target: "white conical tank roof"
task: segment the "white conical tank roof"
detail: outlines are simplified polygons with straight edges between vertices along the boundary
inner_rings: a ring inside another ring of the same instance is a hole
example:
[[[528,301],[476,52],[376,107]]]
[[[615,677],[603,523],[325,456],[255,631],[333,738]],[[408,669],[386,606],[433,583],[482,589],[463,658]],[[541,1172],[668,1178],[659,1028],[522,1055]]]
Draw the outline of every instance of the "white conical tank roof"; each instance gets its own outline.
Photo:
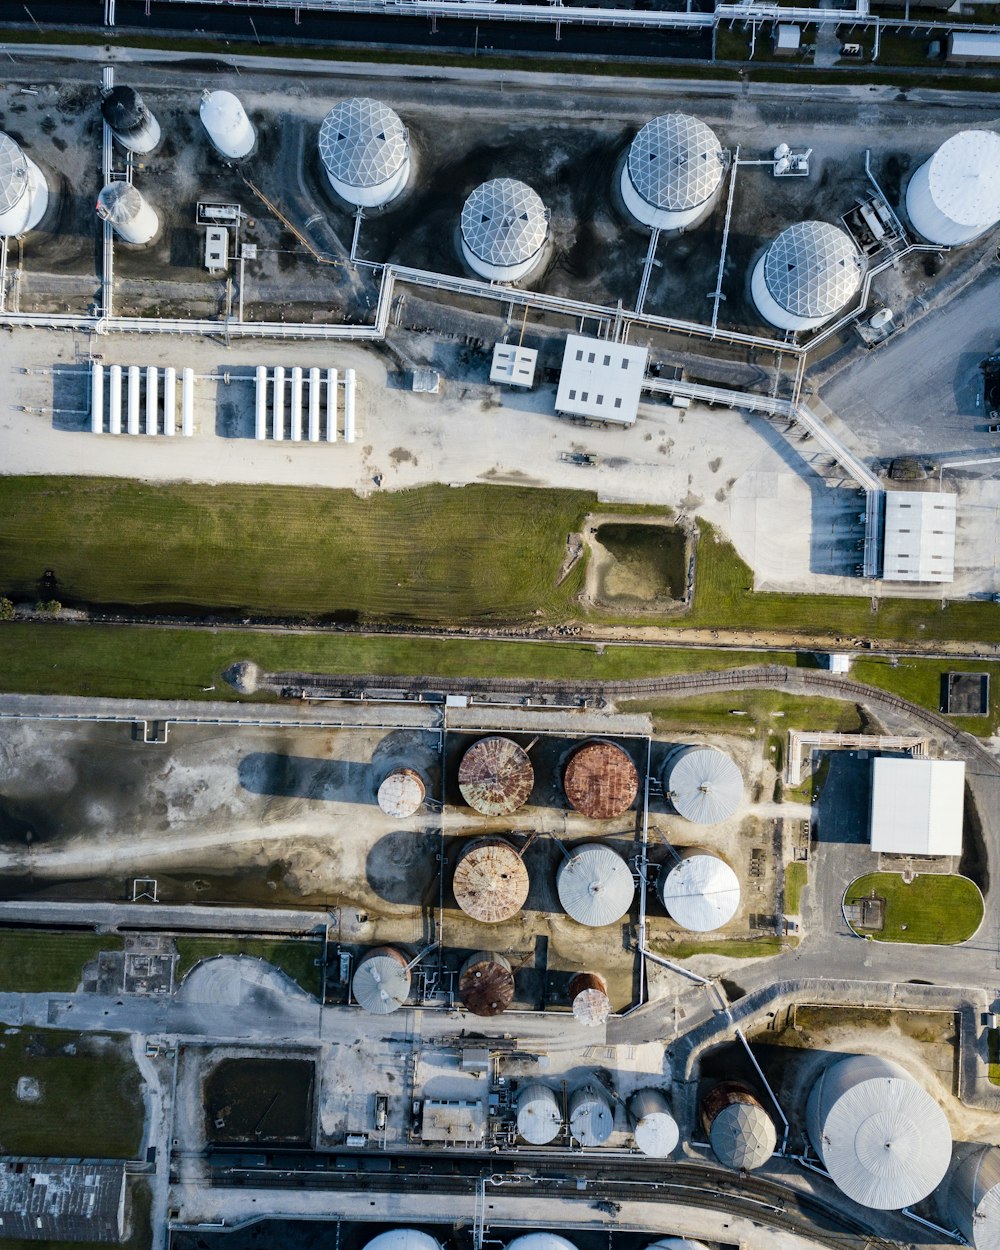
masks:
[[[101,218],[115,225],[124,225],[135,220],[144,207],[145,201],[136,187],[124,181],[107,184],[99,193],[97,210]]]
[[[988,226],[1000,220],[1000,136],[990,131],[968,130],[955,134],[941,145],[930,159],[928,170],[929,189],[934,205],[952,221],[964,226]]]
[[[810,1094],[807,1107],[808,1136],[837,1186],[853,1200],[872,1209],[895,1210],[920,1202],[940,1183],[950,1164],[952,1141],[948,1121],[936,1101],[897,1064],[876,1056],[851,1056],[832,1065],[819,1077]]]
[[[407,1228],[398,1228],[389,1230],[377,1236],[366,1244],[365,1250],[441,1250],[440,1243],[428,1234],[419,1230]]]
[[[708,1250],[704,1243],[681,1237],[667,1237],[650,1244],[646,1250]]]
[[[570,1129],[572,1137],[583,1147],[590,1148],[602,1145],[610,1136],[614,1127],[614,1116],[607,1097],[603,1091],[593,1086],[588,1086],[573,1092],[570,1098]]]
[[[383,1015],[392,1013],[402,1006],[409,994],[411,978],[404,959],[397,951],[387,947],[379,947],[367,952],[358,962],[352,982],[352,990],[355,998],[361,1007],[373,1014]]]
[[[859,290],[866,267],[864,257],[846,231],[827,222],[807,221],[791,225],[774,239],[764,256],[763,277],[767,292],[781,308],[794,317],[804,319],[828,318],[843,308]]]
[[[580,923],[593,927],[599,927],[613,923],[627,913],[634,897],[635,887],[631,871],[620,855],[610,847],[602,843],[595,843],[577,849],[560,866],[557,876],[557,886],[560,902],[567,914]]]
[[[668,760],[666,785],[672,804],[680,815],[696,824],[716,824],[728,819],[736,812],[743,798],[743,783],[739,769],[729,756],[714,747],[692,747],[680,751]]]
[[[643,1153],[649,1157],[664,1158],[671,1154],[679,1142],[679,1126],[670,1111],[668,1102],[661,1091],[654,1089],[642,1089],[634,1093],[629,1102],[629,1112],[633,1125],[633,1132],[636,1144]]]
[[[975,1149],[965,1158],[956,1171],[950,1185],[949,1204],[952,1219],[975,1250],[996,1250],[1000,1245],[1000,1149],[996,1145]]]
[[[353,98],[338,103],[325,117],[320,127],[319,150],[324,165],[331,176],[349,186],[357,188],[373,188],[387,182],[397,174],[407,159],[409,150],[408,133],[398,115],[382,102],[367,98]]]
[[[697,118],[684,114],[674,113],[656,117],[644,125],[634,139],[628,152],[627,165],[629,178],[639,195],[655,208],[676,212],[693,208],[706,202],[718,190],[725,168],[725,159],[719,140],[709,126]]]
[[[706,853],[694,853],[685,857],[667,873],[661,873],[659,893],[664,906],[676,923],[684,928],[698,932],[707,932],[721,927],[730,921],[739,909],[741,898],[739,881],[734,871],[719,857]]]

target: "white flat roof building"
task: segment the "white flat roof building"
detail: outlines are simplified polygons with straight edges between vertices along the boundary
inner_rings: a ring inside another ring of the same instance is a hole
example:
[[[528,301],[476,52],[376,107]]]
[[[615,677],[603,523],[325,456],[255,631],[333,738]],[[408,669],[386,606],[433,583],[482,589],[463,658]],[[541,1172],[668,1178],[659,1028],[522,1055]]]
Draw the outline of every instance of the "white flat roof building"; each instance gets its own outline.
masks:
[[[956,520],[956,498],[954,494],[920,491],[887,491],[883,551],[883,579],[887,581],[926,582],[951,582],[954,578],[954,563]]]
[[[533,385],[538,353],[536,349],[527,348],[513,344],[495,343],[489,379],[491,383],[499,383],[529,388]]]
[[[911,855],[959,856],[962,850],[965,764],[961,761],[877,757],[873,760],[870,812],[871,849],[876,852]]]
[[[635,423],[648,355],[647,349],[578,335],[568,335],[566,344],[555,405],[556,412],[627,425]]]

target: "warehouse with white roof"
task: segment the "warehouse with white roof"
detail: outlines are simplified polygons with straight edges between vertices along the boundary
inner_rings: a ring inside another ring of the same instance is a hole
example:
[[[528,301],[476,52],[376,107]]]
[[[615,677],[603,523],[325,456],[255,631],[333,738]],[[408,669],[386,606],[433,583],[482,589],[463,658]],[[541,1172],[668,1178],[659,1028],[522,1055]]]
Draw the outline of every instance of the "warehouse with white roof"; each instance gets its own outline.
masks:
[[[567,337],[555,406],[557,413],[630,426],[636,420],[649,350],[644,348],[571,334]]]
[[[886,492],[883,549],[883,580],[910,582],[950,582],[954,580],[956,532],[956,496],[950,493],[890,490]]]
[[[878,757],[873,760],[870,811],[871,850],[881,853],[911,855],[960,856],[962,850],[965,762],[893,757]]]

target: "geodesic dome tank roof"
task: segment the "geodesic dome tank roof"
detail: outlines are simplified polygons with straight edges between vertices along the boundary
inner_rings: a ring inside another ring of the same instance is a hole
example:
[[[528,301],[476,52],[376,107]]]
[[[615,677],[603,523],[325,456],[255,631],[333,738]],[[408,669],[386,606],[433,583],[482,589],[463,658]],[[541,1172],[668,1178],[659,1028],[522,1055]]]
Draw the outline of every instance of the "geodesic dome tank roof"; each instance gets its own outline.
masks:
[[[510,178],[502,178],[486,182],[475,188],[466,200],[461,217],[462,236],[470,251],[487,264],[499,267],[519,265],[535,256],[546,240],[548,229],[548,213],[543,202],[535,191],[524,183]]]
[[[725,158],[717,136],[705,123],[690,115],[675,113],[656,117],[644,125],[631,143],[627,160],[629,178],[640,196],[656,208],[677,212],[696,207],[710,198],[719,187],[725,168]]]
[[[326,116],[321,124],[319,135],[319,152],[324,165],[330,175],[349,186],[363,188],[376,187],[392,178],[400,169],[408,155],[408,132],[397,114],[382,102],[366,98],[353,98],[338,103]]]
[[[716,1115],[712,1122],[709,1135],[712,1149],[721,1163],[737,1171],[752,1171],[762,1166],[773,1155],[777,1141],[775,1127],[770,1117],[756,1101],[733,1101]]]
[[[778,304],[794,316],[805,318],[828,317],[840,310],[859,290],[865,269],[864,258],[848,234],[843,230],[827,222],[807,221],[790,226],[775,238],[765,253],[763,276],[767,290]]]
[[[27,158],[17,143],[7,135],[0,131],[0,212],[6,211],[18,203],[27,190],[29,179]]]
[[[666,785],[672,803],[680,815],[697,824],[716,824],[731,817],[744,797],[741,773],[735,763],[723,752],[711,747],[694,747],[680,752],[668,761]]]

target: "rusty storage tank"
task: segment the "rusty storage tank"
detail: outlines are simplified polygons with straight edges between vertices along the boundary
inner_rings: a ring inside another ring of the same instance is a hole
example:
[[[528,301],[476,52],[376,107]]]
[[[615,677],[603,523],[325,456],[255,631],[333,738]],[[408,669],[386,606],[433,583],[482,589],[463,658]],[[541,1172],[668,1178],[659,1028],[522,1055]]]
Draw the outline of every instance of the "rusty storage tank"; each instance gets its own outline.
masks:
[[[459,766],[458,781],[461,794],[468,804],[483,815],[498,816],[512,814],[526,803],[534,785],[534,772],[527,752],[511,739],[500,736],[490,736],[478,740],[465,753]]]
[[[602,927],[621,919],[631,907],[635,891],[635,885],[629,865],[614,849],[603,843],[591,843],[574,850],[568,859],[561,864],[557,874],[557,889],[561,905],[567,914],[579,923],[594,927]]]
[[[405,819],[415,814],[423,804],[426,792],[423,780],[415,770],[402,766],[390,772],[380,784],[377,794],[378,805],[385,814],[396,819]]]
[[[632,1125],[636,1145],[648,1157],[664,1158],[670,1155],[679,1142],[679,1126],[670,1111],[669,1103],[661,1090],[650,1088],[636,1090],[628,1102],[629,1119]]]
[[[411,976],[405,957],[397,950],[388,946],[370,948],[358,961],[352,982],[352,990],[355,1000],[367,1011],[373,1014],[384,1015],[394,1012],[406,1001],[410,990]]]
[[[717,1159],[725,1166],[737,1171],[752,1171],[764,1165],[773,1155],[777,1141],[774,1123],[754,1094],[740,1083],[730,1081],[721,1083],[708,1092],[702,1104],[702,1121]]]
[[[607,1094],[595,1085],[588,1085],[571,1093],[569,1104],[571,1136],[583,1147],[596,1147],[604,1144],[612,1133],[614,1126],[614,1115]]]
[[[472,841],[462,850],[453,875],[453,891],[459,907],[471,917],[483,923],[500,923],[515,916],[526,900],[529,887],[528,873],[520,854],[508,841],[499,837],[486,837]]]
[[[510,963],[500,954],[485,952],[476,952],[463,963],[459,976],[459,995],[464,1006],[475,1015],[488,1017],[500,1014],[511,1004],[514,992],[514,976]]]
[[[1000,1244],[1000,1147],[984,1146],[972,1151],[959,1166],[953,1176],[949,1187],[948,1206],[952,1219],[969,1244],[977,1250],[995,1250]]]
[[[595,1026],[605,1023],[611,1013],[611,1005],[605,979],[598,974],[590,972],[579,972],[569,981],[568,995],[576,1021],[585,1026]]]
[[[516,1110],[518,1135],[526,1142],[533,1145],[547,1145],[554,1140],[562,1128],[562,1117],[557,1096],[551,1088],[539,1082],[532,1082],[521,1087],[518,1092]]]
[[[620,816],[633,804],[638,791],[638,772],[630,756],[617,744],[603,739],[583,744],[574,752],[566,766],[563,780],[566,796],[571,806],[589,818],[605,820]]]

